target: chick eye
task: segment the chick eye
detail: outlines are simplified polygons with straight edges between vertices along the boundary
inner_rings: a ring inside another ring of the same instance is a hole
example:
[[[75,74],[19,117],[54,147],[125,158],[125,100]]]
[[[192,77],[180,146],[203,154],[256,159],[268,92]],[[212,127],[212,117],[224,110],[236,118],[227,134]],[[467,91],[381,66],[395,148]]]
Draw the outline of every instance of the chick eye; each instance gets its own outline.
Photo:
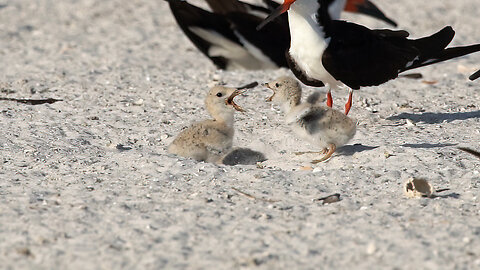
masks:
[[[217,93],[216,96],[218,97],[222,97],[222,93]]]
[[[280,87],[280,84],[279,83],[275,83],[275,87],[278,87],[276,88]]]

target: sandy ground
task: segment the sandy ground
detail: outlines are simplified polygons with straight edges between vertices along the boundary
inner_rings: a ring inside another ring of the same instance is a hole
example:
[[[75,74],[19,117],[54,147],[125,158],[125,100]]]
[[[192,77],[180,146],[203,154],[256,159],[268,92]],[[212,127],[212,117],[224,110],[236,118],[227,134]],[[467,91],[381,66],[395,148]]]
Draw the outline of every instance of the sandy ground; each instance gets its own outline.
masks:
[[[241,269],[480,269],[480,160],[458,150],[457,145],[480,149],[480,83],[466,80],[471,71],[479,66],[480,54],[418,70],[430,84],[418,80],[398,79],[378,87],[365,88],[355,93],[352,114],[359,122],[356,136],[328,162],[308,167],[315,156],[294,156],[295,151],[318,150],[295,138],[284,123],[280,108],[263,102],[270,92],[259,87],[236,99],[248,112],[236,116],[235,147],[246,147],[264,153],[268,159],[258,167],[254,165],[220,166],[167,155],[166,147],[181,130],[190,123],[207,117],[202,103],[209,86],[219,81],[235,87],[253,81],[266,82],[288,72],[284,70],[253,72],[221,72],[195,50],[176,25],[164,1],[26,0],[0,0],[0,96],[11,98],[54,98],[63,100],[52,104],[32,105],[0,100],[0,259],[3,269]],[[432,33],[451,24],[457,32],[454,45],[480,42],[477,0],[441,1],[386,0],[375,2],[415,38]],[[410,177],[425,177],[437,188],[450,188],[435,198],[407,199],[402,192],[403,183]],[[340,193],[342,201],[326,205],[314,200],[333,193]],[[385,27],[382,23],[363,17],[348,16],[370,26]],[[337,108],[342,108],[346,91],[336,91],[334,96]]]

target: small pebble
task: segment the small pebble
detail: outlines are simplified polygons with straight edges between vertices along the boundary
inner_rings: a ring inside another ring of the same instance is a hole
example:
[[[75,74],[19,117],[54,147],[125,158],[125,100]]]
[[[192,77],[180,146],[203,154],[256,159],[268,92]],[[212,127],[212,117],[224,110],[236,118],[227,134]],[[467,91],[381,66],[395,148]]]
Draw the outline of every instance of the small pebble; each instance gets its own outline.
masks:
[[[374,243],[372,242],[370,242],[367,247],[366,253],[369,255],[371,255],[375,253],[376,249],[376,247]]]
[[[132,104],[136,106],[140,106],[143,105],[144,101],[144,100],[140,98],[140,99],[137,100],[132,103]]]

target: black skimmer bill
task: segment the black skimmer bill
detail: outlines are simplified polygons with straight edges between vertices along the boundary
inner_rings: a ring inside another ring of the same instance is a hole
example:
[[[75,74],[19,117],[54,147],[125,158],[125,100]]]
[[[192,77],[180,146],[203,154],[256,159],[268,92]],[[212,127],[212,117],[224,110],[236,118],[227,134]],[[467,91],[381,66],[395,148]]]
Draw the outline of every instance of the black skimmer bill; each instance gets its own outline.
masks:
[[[418,39],[408,39],[409,33],[403,30],[397,31],[384,29],[378,30],[373,30],[357,24],[339,20],[333,20],[329,10],[343,0],[284,0],[283,4],[270,15],[259,27],[264,25],[288,10],[291,38],[291,44],[287,56],[291,70],[306,85],[317,86],[325,83],[327,87],[327,105],[332,107],[331,89],[346,85],[349,89],[348,100],[344,108],[347,115],[352,105],[352,95],[353,91],[365,86],[376,86],[398,77],[399,73],[416,68],[433,64],[480,51],[480,44],[458,47],[446,48],[453,38],[455,33],[453,29],[449,26],[430,36]]]
[[[167,0],[171,10],[179,26],[192,43],[220,69],[248,69],[252,70],[265,69],[274,69],[280,67],[289,67],[284,55],[290,44],[290,33],[288,25],[288,17],[285,13],[260,31],[255,30],[257,26],[268,16],[271,11],[277,8],[280,4],[271,0],[263,0],[266,7],[246,3],[236,0],[206,0],[212,12],[200,8],[180,0]],[[395,22],[385,16],[374,4],[367,0],[349,0],[332,13],[335,18],[339,17],[344,6],[346,11],[366,14],[380,19],[395,26]]]

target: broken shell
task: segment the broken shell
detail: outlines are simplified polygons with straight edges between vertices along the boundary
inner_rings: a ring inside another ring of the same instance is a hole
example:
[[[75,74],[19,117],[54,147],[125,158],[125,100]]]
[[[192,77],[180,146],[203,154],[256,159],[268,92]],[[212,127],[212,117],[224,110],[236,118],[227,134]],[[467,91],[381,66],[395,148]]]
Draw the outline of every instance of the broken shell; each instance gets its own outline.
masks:
[[[404,187],[404,191],[406,196],[411,198],[418,197],[430,197],[432,196],[434,191],[433,187],[427,180],[419,178],[411,178],[405,183]]]
[[[136,100],[132,102],[132,105],[139,106],[143,105],[144,101],[144,100],[140,98],[141,99]]]
[[[406,126],[408,127],[412,127],[417,125],[411,120],[409,119],[406,119]]]

